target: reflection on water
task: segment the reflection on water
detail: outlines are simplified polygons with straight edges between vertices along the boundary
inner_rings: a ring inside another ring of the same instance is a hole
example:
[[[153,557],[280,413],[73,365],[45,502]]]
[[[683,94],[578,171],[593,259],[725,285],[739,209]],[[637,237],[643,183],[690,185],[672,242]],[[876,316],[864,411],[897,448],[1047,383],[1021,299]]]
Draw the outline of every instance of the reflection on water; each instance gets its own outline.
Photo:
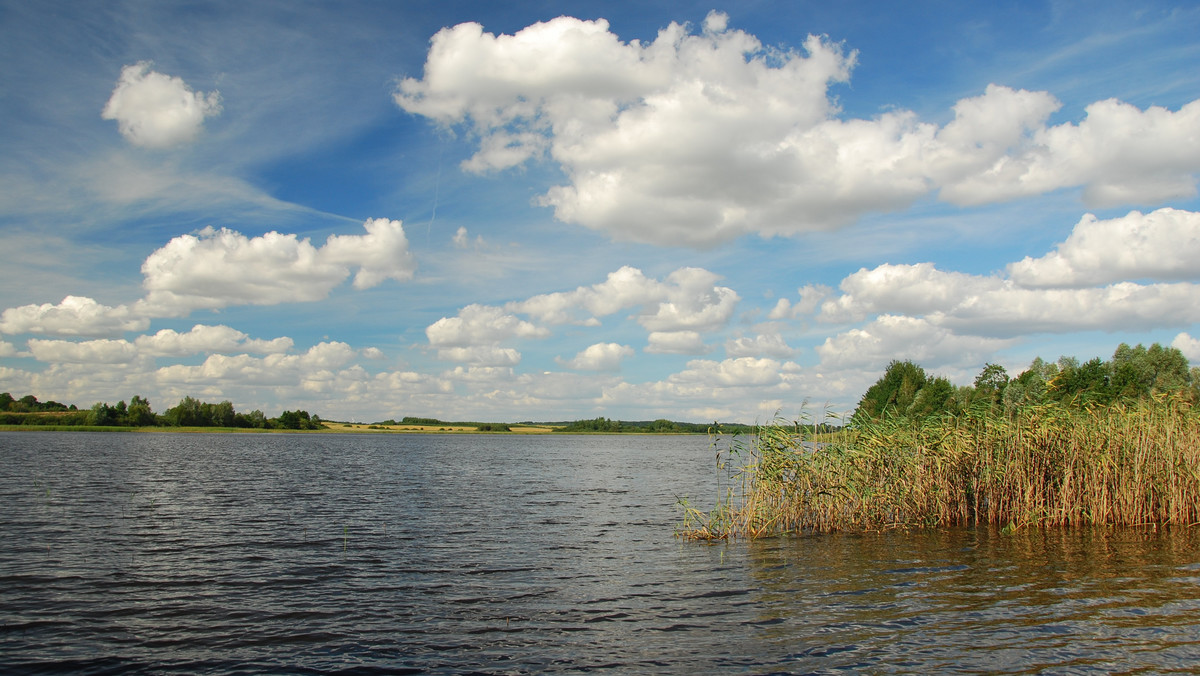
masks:
[[[1195,530],[1052,530],[1024,530],[1010,536],[987,530],[826,536],[751,543],[748,560],[760,588],[755,601],[767,641],[791,647],[788,657],[799,671],[885,665],[890,669],[1030,672],[1048,668],[1120,671],[1136,668],[1167,669],[1189,668],[1200,655],[1200,537]]]
[[[681,542],[672,536],[678,494],[700,503],[714,492],[711,450],[703,437],[517,437],[513,436],[193,435],[0,433],[0,672],[330,672],[537,673],[602,669],[657,673],[867,671],[909,672],[1162,671],[1190,669],[1200,655],[1200,532],[1193,529],[1076,530],[975,531],[819,536],[712,545]]]

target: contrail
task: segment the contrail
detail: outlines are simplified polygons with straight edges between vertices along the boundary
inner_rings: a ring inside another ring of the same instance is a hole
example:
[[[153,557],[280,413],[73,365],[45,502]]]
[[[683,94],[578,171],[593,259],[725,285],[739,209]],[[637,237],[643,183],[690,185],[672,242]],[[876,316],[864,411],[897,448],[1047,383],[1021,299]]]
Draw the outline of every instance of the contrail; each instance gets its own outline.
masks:
[[[440,183],[440,175],[441,175],[444,146],[439,146],[439,157],[436,175],[435,176],[435,192],[433,206],[431,216],[427,224],[427,247],[430,239],[431,226],[435,219],[439,201]]]

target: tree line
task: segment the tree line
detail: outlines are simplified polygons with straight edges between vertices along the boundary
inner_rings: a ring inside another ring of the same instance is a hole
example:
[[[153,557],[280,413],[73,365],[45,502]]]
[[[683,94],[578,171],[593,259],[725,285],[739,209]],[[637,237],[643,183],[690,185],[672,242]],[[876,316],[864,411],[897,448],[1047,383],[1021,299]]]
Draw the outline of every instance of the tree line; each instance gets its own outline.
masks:
[[[156,415],[147,399],[135,394],[128,403],[123,400],[114,405],[104,402],[97,402],[89,409],[79,409],[73,405],[68,407],[56,402],[40,402],[31,394],[16,400],[10,393],[0,393],[0,424],[120,427],[214,427],[256,429],[290,429],[294,430],[319,429],[323,426],[320,417],[302,410],[284,411],[278,417],[268,418],[260,409],[246,413],[237,412],[230,401],[215,403],[204,402],[186,395],[177,405]]]
[[[555,432],[568,433],[605,433],[664,434],[707,434],[719,427],[722,431],[731,433],[735,431],[748,432],[752,430],[752,426],[741,424],[711,423],[705,424],[673,421],[666,419],[658,419],[651,421],[626,421],[610,419],[606,417],[599,417],[594,419],[585,419],[562,423],[552,423],[555,427]]]
[[[1179,349],[1156,343],[1147,348],[1140,344],[1134,348],[1122,342],[1109,361],[1097,358],[1081,363],[1077,358],[1064,356],[1052,363],[1037,357],[1028,369],[1013,377],[1000,365],[987,363],[970,386],[954,386],[947,378],[928,375],[923,368],[911,361],[891,361],[883,376],[863,394],[854,415],[855,419],[878,419],[891,415],[919,418],[942,415],[954,415],[981,408],[1010,413],[1026,406],[1055,402],[1081,406],[1103,406],[1166,394],[1176,395],[1194,404],[1200,401],[1200,368],[1193,368]]]

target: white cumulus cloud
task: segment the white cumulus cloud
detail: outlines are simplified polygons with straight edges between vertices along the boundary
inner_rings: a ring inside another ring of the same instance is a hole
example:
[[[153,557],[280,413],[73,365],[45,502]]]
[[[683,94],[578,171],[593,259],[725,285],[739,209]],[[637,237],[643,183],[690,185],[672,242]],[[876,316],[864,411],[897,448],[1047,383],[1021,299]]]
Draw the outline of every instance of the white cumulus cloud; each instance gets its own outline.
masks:
[[[859,321],[869,315],[882,313],[905,314],[924,314],[951,310],[963,303],[1004,286],[1002,279],[938,270],[931,262],[908,265],[883,264],[872,269],[863,268],[845,278],[839,286],[843,294],[822,304],[820,319],[833,322]]]
[[[680,385],[684,384],[712,388],[720,388],[765,387],[779,384],[782,380],[782,374],[787,368],[784,363],[777,360],[764,358],[741,357],[722,361],[702,360],[694,360],[689,362],[686,369],[670,376],[667,380],[673,384]]]
[[[1081,186],[1087,202],[1099,205],[1138,204],[1194,195],[1200,160],[1200,99],[1173,111],[1157,107],[1143,110],[1116,100],[1093,102],[1079,121],[1050,126],[1047,121],[1062,105],[1052,94],[990,84],[981,95],[956,102],[952,121],[941,127],[897,108],[868,119],[843,118],[829,87],[848,81],[858,55],[827,39],[809,36],[798,51],[764,46],[752,35],[730,28],[727,15],[711,13],[698,34],[685,25],[670,24],[652,42],[622,42],[605,22],[562,17],[503,36],[486,32],[475,22],[444,29],[433,37],[422,78],[403,79],[393,97],[399,107],[449,126],[467,125],[479,140],[478,152],[463,165],[469,171],[495,171],[546,157],[561,166],[568,182],[551,187],[538,200],[561,220],[602,231],[615,238],[665,245],[707,247],[744,235],[790,235],[845,226],[868,212],[898,210],[931,193],[954,204],[982,204]]]
[[[426,335],[430,345],[436,348],[438,359],[485,366],[511,366],[519,363],[521,355],[515,348],[501,347],[501,343],[514,339],[546,338],[549,331],[517,317],[498,307],[473,304],[462,308],[455,317],[443,317],[426,328]]]
[[[193,91],[181,78],[169,76],[150,69],[153,64],[147,60],[135,64],[124,67],[118,82],[102,112],[103,119],[116,120],[121,134],[134,145],[150,148],[170,148],[194,141],[202,129],[205,118],[221,113],[221,101],[219,93],[215,91],[206,94]]]
[[[740,299],[734,289],[715,285],[721,277],[706,270],[695,268],[682,268],[670,274],[667,279],[666,298],[657,304],[653,311],[640,316],[638,321],[648,330],[655,332],[666,332],[688,330],[711,331],[724,327],[732,316]]]
[[[36,360],[45,362],[58,363],[103,364],[121,364],[133,362],[137,357],[137,348],[131,343],[122,339],[100,339],[78,342],[62,340],[52,340],[32,339],[28,341],[28,348]]]
[[[1180,350],[1189,361],[1193,363],[1200,362],[1200,339],[1193,338],[1190,334],[1183,332],[1177,335],[1171,343],[1172,347]]]
[[[1037,259],[1029,257],[1008,266],[1008,275],[980,275],[940,270],[930,263],[910,264],[884,264],[850,274],[840,283],[841,294],[822,303],[819,319],[829,322],[858,322],[874,317],[875,331],[841,334],[836,343],[880,338],[882,317],[901,333],[909,329],[899,316],[962,335],[1003,338],[1040,333],[1063,333],[1094,330],[1115,331],[1134,326],[1145,328],[1184,327],[1200,320],[1200,283],[1195,282],[1200,273],[1200,218],[1193,212],[1163,209],[1147,214],[1134,211],[1121,218],[1099,220],[1088,214],[1075,226],[1070,236],[1050,253]],[[868,342],[854,348],[869,352]]]
[[[666,332],[686,330],[705,331],[714,330],[727,324],[740,298],[731,288],[716,285],[721,276],[700,268],[679,268],[662,281],[646,277],[641,270],[626,265],[607,276],[606,281],[587,287],[579,287],[572,291],[538,295],[523,301],[511,303],[506,306],[511,311],[526,314],[546,323],[594,323],[599,318],[625,310],[640,308],[637,317],[642,326],[651,332]]]
[[[963,336],[923,318],[882,314],[863,328],[851,330],[828,338],[816,349],[823,367],[835,370],[861,368],[880,369],[893,359],[911,359],[927,367],[936,368],[949,365],[970,365],[980,362],[984,357],[1012,344],[1011,340],[973,336]]]
[[[252,238],[226,228],[218,230],[208,227],[196,234],[176,237],[148,257],[142,267],[147,295],[141,305],[146,314],[177,315],[199,308],[213,309],[242,304],[265,305],[323,299],[357,267],[353,287],[361,289],[377,285],[386,279],[404,281],[412,278],[416,267],[401,222],[384,219],[370,219],[365,222],[366,235],[331,235],[322,248],[315,247],[308,239],[272,231]]]
[[[464,363],[480,367],[511,367],[521,363],[521,353],[514,348],[501,347],[497,345],[472,345],[440,348],[437,353],[438,359],[445,361]]]
[[[174,384],[195,388],[230,383],[242,387],[255,385],[309,387],[319,382],[331,380],[335,375],[334,370],[342,368],[354,358],[355,352],[349,345],[339,342],[322,342],[301,354],[269,354],[260,358],[245,354],[232,355],[216,354],[210,355],[199,365],[176,364],[157,369],[155,376],[161,384]]]
[[[787,359],[795,356],[796,350],[790,347],[779,333],[762,333],[752,337],[739,337],[725,342],[725,352],[730,358],[749,357],[769,357]]]
[[[0,332],[11,334],[36,333],[62,336],[95,337],[119,335],[129,331],[142,331],[149,327],[149,320],[135,315],[128,307],[123,305],[112,307],[103,305],[91,298],[78,296],[67,296],[58,304],[33,304],[7,309],[0,315]]]
[[[465,307],[454,317],[443,317],[425,329],[430,344],[436,347],[457,347],[496,343],[512,338],[540,338],[550,335],[548,331],[516,317],[497,307],[474,304]]]
[[[648,336],[648,343],[645,349],[646,353],[663,354],[686,354],[693,355],[706,354],[712,350],[705,342],[699,332],[688,330],[677,330],[675,331],[653,331]]]
[[[560,364],[572,369],[590,371],[618,371],[623,359],[635,355],[632,347],[611,342],[593,344],[569,360],[558,360]]]
[[[1172,280],[1200,280],[1200,213],[1166,208],[1146,214],[1136,211],[1119,218],[1101,220],[1090,214],[1085,215],[1075,226],[1070,236],[1051,253],[1036,259],[1028,257],[1007,267],[1013,282],[1028,287],[1078,287],[1133,279]]]
[[[284,337],[268,340],[252,340],[244,333],[224,325],[210,326],[197,324],[185,334],[169,329],[163,329],[154,334],[137,337],[134,342],[140,353],[153,356],[181,356],[213,352],[228,353],[243,351],[254,353],[284,353],[292,348],[293,342],[290,338]]]

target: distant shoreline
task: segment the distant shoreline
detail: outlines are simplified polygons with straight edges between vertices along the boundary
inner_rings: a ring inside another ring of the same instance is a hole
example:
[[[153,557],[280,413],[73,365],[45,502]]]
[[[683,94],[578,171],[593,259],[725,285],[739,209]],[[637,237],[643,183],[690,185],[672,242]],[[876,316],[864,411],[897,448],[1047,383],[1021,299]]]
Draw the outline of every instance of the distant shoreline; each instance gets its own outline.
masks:
[[[554,434],[620,436],[703,436],[698,432],[619,432],[597,431],[575,432],[557,432],[558,427],[546,425],[533,425],[511,424],[508,430],[480,430],[474,427],[462,426],[383,425],[364,423],[342,423],[325,421],[323,429],[303,430],[274,428],[270,429],[230,427],[187,427],[153,426],[136,427],[120,426],[24,425],[0,425],[0,432],[82,432],[194,434],[198,433],[231,434],[241,433],[248,434],[329,434],[333,433],[354,434],[479,434],[536,436]]]

